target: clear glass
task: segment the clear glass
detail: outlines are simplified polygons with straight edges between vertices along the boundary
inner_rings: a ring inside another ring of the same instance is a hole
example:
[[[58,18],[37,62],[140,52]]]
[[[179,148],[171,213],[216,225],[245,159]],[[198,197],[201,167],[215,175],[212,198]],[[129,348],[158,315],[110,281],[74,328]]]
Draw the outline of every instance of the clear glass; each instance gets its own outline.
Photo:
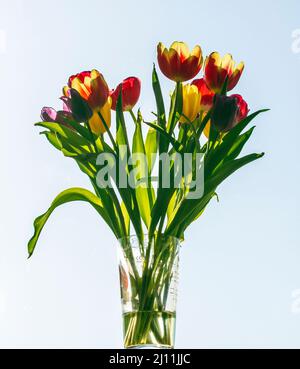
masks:
[[[150,238],[147,236],[140,237],[135,236],[120,240],[118,251],[122,305],[123,311],[124,335],[124,344],[125,348],[157,348],[170,349],[174,348],[175,341],[177,296],[179,273],[179,258],[180,242],[177,238],[161,236]]]

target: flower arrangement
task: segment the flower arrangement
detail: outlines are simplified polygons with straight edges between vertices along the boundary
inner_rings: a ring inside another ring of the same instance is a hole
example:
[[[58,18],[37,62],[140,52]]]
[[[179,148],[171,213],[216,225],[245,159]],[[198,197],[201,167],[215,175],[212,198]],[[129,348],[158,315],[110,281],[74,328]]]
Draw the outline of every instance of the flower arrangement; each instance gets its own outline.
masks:
[[[42,110],[42,122],[35,124],[44,129],[42,133],[55,148],[76,162],[81,171],[89,177],[95,192],[80,188],[71,188],[58,195],[45,213],[36,219],[34,224],[35,232],[28,245],[29,257],[33,254],[40,234],[52,212],[61,205],[75,201],[86,201],[96,210],[119,241],[120,271],[121,290],[124,316],[124,347],[174,347],[176,308],[176,291],[178,276],[179,247],[189,226],[201,216],[209,203],[216,195],[218,186],[240,168],[262,157],[265,154],[252,154],[240,157],[241,152],[253,133],[254,127],[246,128],[264,109],[250,115],[248,105],[241,95],[228,93],[237,86],[244,69],[244,63],[236,64],[231,55],[227,54],[223,58],[216,52],[209,55],[205,60],[200,46],[196,46],[191,52],[184,42],[175,42],[167,49],[161,42],[158,46],[158,62],[161,72],[175,84],[170,101],[168,114],[164,100],[156,67],[153,68],[152,84],[156,102],[156,111],[152,122],[145,122],[141,110],[133,112],[141,94],[141,81],[135,77],[126,78],[116,89],[111,90],[101,73],[95,70],[80,73],[70,77],[61,97],[63,108],[59,111],[47,107]],[[128,124],[133,124],[135,129],[131,140],[127,131]],[[112,115],[115,111],[115,127],[112,129]],[[202,78],[197,77],[203,68]],[[126,123],[127,116],[133,123]],[[145,136],[144,127],[148,129]]]

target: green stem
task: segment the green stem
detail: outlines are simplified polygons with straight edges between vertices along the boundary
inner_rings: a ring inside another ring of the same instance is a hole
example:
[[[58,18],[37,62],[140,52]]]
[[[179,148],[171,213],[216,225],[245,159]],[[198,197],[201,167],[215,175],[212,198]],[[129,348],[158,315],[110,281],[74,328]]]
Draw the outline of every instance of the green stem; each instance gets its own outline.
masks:
[[[100,152],[98,152],[98,147],[97,147],[95,138],[90,126],[89,122],[87,122],[85,123],[87,127],[90,134],[90,135],[94,149],[96,154]]]
[[[137,119],[132,109],[129,111],[129,112],[133,120],[136,125],[138,124]]]
[[[115,140],[103,116],[99,110],[98,114],[108,134],[115,150],[117,152],[118,152],[118,148]]]

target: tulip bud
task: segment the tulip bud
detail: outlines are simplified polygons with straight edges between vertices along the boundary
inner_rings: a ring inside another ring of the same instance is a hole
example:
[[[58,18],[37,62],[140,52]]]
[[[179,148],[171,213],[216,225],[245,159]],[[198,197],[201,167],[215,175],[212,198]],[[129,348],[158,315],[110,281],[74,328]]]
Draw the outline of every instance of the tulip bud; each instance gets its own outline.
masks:
[[[72,120],[73,118],[72,114],[68,111],[62,110],[64,111],[56,111],[55,109],[48,107],[44,107],[41,112],[41,117],[44,122],[50,122],[57,123],[70,127],[67,122],[69,121],[67,120]]]
[[[116,90],[111,91],[110,95],[112,99],[112,110],[116,110],[119,97],[121,92],[122,92],[123,111],[129,111],[133,109],[133,108],[137,103],[140,97],[141,89],[141,82],[138,78],[134,77],[130,77],[126,79],[115,89]]]
[[[70,90],[71,101],[71,105],[72,113],[75,119],[79,122],[86,122],[92,117],[93,113],[87,102],[80,94],[77,90],[73,89]]]
[[[220,132],[227,132],[233,128],[236,123],[239,110],[238,105],[238,101],[236,97],[229,97],[221,95],[216,95],[215,98],[214,105],[212,113],[211,121],[214,127]]]
[[[45,122],[56,122],[57,116],[57,111],[54,109],[50,107],[44,107],[41,112],[41,119]]]

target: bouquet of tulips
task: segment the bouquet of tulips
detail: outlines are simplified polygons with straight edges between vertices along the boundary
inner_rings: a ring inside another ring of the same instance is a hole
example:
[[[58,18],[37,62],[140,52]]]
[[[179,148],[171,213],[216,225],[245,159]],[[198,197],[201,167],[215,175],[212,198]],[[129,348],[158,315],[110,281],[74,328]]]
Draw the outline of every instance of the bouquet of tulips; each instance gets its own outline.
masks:
[[[229,53],[223,58],[215,51],[204,60],[200,46],[196,46],[191,52],[184,42],[175,42],[167,49],[161,42],[158,46],[158,63],[160,71],[175,84],[167,107],[165,103],[156,67],[153,71],[152,85],[156,101],[156,109],[151,122],[145,121],[141,110],[133,111],[140,98],[141,82],[137,77],[126,78],[114,91],[110,89],[102,74],[96,70],[80,73],[69,78],[68,85],[63,88],[63,109],[42,108],[42,122],[36,124],[44,129],[42,133],[54,147],[66,157],[72,158],[91,181],[93,191],[80,188],[72,188],[64,191],[56,197],[47,212],[37,218],[34,224],[35,232],[28,246],[29,256],[33,254],[42,229],[53,211],[63,204],[75,201],[86,201],[98,212],[120,243],[122,258],[120,269],[122,296],[125,317],[124,324],[125,348],[154,344],[161,347],[174,347],[173,333],[175,308],[170,301],[170,292],[175,276],[174,266],[178,257],[178,245],[183,239],[188,226],[201,216],[221,183],[240,168],[260,158],[264,154],[253,154],[241,157],[242,149],[252,135],[254,127],[246,129],[255,117],[266,110],[262,110],[250,115],[248,105],[241,95],[228,93],[237,86],[244,69],[243,62],[237,65]],[[131,139],[128,134],[128,125],[134,125],[134,133]],[[131,234],[135,234],[136,246],[132,245]],[[115,124],[112,128],[112,113],[115,117]],[[203,77],[197,77],[202,69]]]

